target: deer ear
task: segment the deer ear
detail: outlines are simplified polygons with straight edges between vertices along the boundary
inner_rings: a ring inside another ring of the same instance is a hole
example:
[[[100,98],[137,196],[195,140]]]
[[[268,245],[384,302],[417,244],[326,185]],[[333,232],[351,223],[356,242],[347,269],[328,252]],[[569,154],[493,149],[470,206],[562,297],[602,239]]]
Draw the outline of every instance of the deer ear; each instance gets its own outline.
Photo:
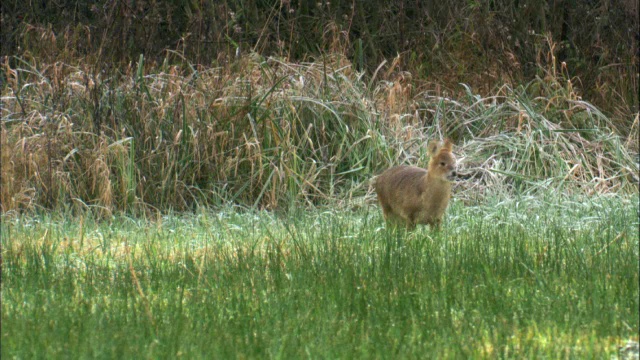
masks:
[[[428,144],[428,155],[432,156],[436,154],[438,151],[440,149],[441,145],[440,141],[434,140]]]
[[[447,138],[445,141],[443,147],[442,145],[442,150],[449,152],[452,152],[452,148],[453,144],[450,139]]]

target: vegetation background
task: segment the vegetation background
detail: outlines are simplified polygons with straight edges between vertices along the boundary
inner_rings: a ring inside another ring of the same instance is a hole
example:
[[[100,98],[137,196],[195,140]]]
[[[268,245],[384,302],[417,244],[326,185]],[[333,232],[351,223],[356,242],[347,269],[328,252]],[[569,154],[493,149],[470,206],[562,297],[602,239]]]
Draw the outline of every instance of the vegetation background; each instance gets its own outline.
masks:
[[[639,315],[638,2],[632,0],[322,1],[86,0],[29,1],[0,1],[0,223],[2,279],[2,358],[487,358],[637,358]],[[411,233],[387,231],[370,185],[371,177],[400,162],[426,167],[427,141],[448,137],[454,140],[460,171],[442,232],[422,227]]]
[[[190,63],[206,66],[226,64],[238,54],[251,52],[297,61],[318,59],[324,54],[340,53],[348,57],[358,71],[373,73],[382,62],[400,55],[400,67],[418,79],[454,89],[458,83],[466,83],[486,94],[497,86],[526,82],[539,74],[539,64],[545,61],[541,56],[549,38],[556,44],[554,51],[557,61],[566,63],[571,77],[580,78],[580,89],[584,96],[599,105],[619,103],[610,109],[624,115],[637,112],[637,97],[638,17],[638,2],[633,0],[580,1],[576,0],[548,1],[473,1],[446,3],[431,1],[215,1],[78,1],[34,2],[26,6],[21,1],[9,0],[2,3],[2,56],[31,54],[46,62],[78,60],[107,71],[135,62],[140,54],[159,65],[168,57],[175,63],[179,56],[169,56],[171,50]]]
[[[638,1],[477,1],[457,2],[413,1],[89,1],[25,2],[10,0],[1,3],[2,73],[2,191],[0,197],[3,211],[47,207],[93,208],[109,214],[114,210],[193,209],[200,205],[231,202],[273,208],[303,203],[315,204],[369,193],[364,181],[395,162],[419,162],[424,153],[419,144],[429,138],[448,136],[473,153],[485,155],[463,165],[475,170],[467,175],[472,179],[484,178],[478,185],[485,190],[490,173],[498,183],[522,185],[523,181],[551,178],[597,183],[598,191],[637,182],[638,119]],[[509,151],[508,146],[515,148],[502,166],[487,161],[495,151]],[[625,155],[612,159],[610,150],[622,143]],[[473,139],[491,137],[493,146],[476,144]],[[548,142],[561,144],[562,151],[552,150]],[[513,137],[499,145],[498,135]],[[532,142],[532,130],[542,136]],[[579,155],[579,148],[594,150]]]

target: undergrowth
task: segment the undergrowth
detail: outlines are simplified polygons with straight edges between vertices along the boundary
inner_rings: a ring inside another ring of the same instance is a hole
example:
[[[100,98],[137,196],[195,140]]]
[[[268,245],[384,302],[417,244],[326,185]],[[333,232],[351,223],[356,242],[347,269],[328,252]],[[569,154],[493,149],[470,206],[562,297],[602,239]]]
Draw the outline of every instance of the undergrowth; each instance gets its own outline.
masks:
[[[351,64],[338,54],[316,63],[292,63],[252,54],[227,67],[215,68],[146,65],[144,58],[117,73],[93,73],[81,65],[39,63],[36,58],[20,58],[18,67],[3,66],[8,80],[2,89],[2,188],[1,195],[2,211],[31,211],[42,208],[93,211],[107,216],[115,211],[139,213],[155,209],[192,210],[199,207],[235,204],[272,209],[335,203],[351,206],[372,199],[369,180],[386,167],[400,162],[426,166],[425,145],[430,139],[449,137],[457,144],[454,151],[459,154],[462,177],[458,183],[458,195],[464,199],[478,199],[489,194],[554,189],[580,193],[637,192],[638,176],[638,116],[629,135],[616,134],[610,119],[576,93],[562,66],[545,69],[547,75],[518,87],[503,86],[484,98],[462,83],[460,97],[452,98],[443,93],[415,90],[408,74],[398,71],[396,63],[382,66],[369,78],[353,70]]]

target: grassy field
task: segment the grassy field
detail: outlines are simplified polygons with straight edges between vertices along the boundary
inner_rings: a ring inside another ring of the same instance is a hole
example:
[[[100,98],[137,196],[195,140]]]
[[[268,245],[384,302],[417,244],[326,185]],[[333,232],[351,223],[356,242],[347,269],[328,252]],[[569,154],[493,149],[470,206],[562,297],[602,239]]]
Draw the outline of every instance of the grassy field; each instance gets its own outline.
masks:
[[[75,2],[73,16],[65,6],[26,7],[20,2],[3,2],[3,45],[0,55],[0,197],[2,289],[1,359],[46,358],[208,358],[386,358],[626,358],[618,348],[629,340],[637,345],[639,328],[639,134],[637,48],[627,25],[638,23],[632,3],[614,9],[595,2],[565,12],[563,2],[547,8],[470,1],[466,6],[426,3],[405,11],[401,1],[378,7],[367,2],[319,3],[315,10],[288,2],[225,1],[220,7],[181,1],[161,7],[143,0],[130,7],[119,1],[103,7],[87,1]],[[411,233],[386,230],[371,185],[372,178],[394,164],[428,165],[427,143],[447,138],[453,140],[458,172],[452,203],[440,233],[422,227]]]
[[[188,215],[169,215],[143,219],[119,216],[99,221],[88,215],[52,214],[4,217],[2,223],[2,358],[406,358],[612,358],[624,342],[637,339],[639,324],[638,197],[606,196],[567,198],[555,194],[492,200],[480,205],[453,203],[441,233],[421,228],[412,233],[393,233],[386,231],[378,207],[368,205],[354,211],[316,208],[283,214],[230,208],[224,211],[201,211]]]

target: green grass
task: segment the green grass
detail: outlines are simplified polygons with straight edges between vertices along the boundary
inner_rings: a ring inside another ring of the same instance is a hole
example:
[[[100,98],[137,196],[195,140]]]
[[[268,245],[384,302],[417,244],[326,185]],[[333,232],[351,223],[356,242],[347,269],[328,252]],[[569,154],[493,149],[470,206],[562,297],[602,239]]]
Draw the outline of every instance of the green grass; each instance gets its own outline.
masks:
[[[541,195],[501,201],[495,199],[482,206],[467,206],[454,201],[441,232],[435,233],[423,227],[410,234],[386,232],[377,206],[354,211],[322,209],[302,210],[285,215],[237,209],[144,219],[116,216],[109,221],[95,220],[89,215],[74,216],[46,214],[2,218],[2,358],[366,358],[610,358],[624,340],[636,339],[639,326],[638,255],[638,205],[636,197],[605,196],[569,199]]]

